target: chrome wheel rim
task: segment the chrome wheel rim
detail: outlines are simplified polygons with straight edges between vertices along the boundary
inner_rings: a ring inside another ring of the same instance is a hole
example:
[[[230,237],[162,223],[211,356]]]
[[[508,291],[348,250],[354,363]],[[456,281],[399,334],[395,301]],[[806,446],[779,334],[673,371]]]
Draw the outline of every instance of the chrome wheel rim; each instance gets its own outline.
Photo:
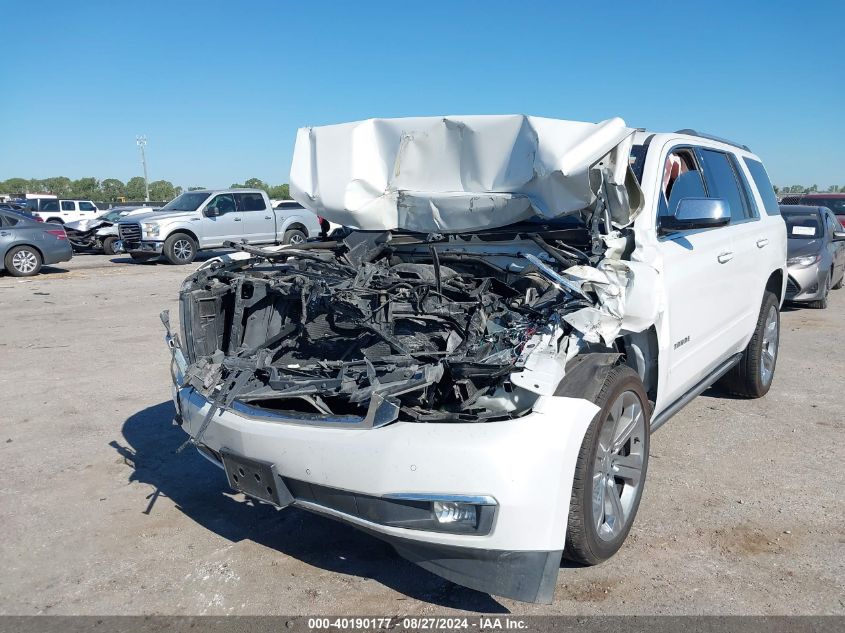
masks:
[[[778,345],[778,316],[776,306],[770,306],[764,327],[763,334],[762,349],[760,367],[760,374],[761,380],[764,385],[768,385],[773,376],[776,361]]]
[[[302,244],[306,241],[304,237],[300,235],[296,234],[291,236],[289,243],[293,245],[298,245]]]
[[[174,253],[177,259],[184,260],[190,259],[193,251],[191,243],[188,240],[182,239],[175,241],[173,248]]]
[[[33,252],[26,250],[16,252],[12,259],[12,264],[17,271],[21,273],[29,273],[34,271],[37,266],[37,257]]]
[[[592,504],[593,524],[600,539],[604,541],[614,540],[622,533],[629,522],[641,488],[646,426],[642,403],[634,391],[625,391],[617,397],[599,431],[592,481]]]

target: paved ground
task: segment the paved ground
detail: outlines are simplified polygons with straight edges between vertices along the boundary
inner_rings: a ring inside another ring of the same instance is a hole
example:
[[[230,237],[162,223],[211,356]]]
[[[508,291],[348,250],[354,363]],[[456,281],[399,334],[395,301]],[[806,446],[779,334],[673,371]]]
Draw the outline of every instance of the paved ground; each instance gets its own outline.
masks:
[[[134,265],[122,257],[82,256],[29,280],[0,276],[0,453],[3,473],[0,479],[0,614],[428,614],[459,610],[524,614],[666,614],[844,614],[845,422],[841,406],[845,359],[845,290],[834,294],[828,311],[785,310],[779,367],[771,393],[760,401],[734,400],[709,391],[653,436],[649,483],[629,541],[613,560],[593,568],[561,568],[554,605],[531,605],[495,598],[456,586],[403,561],[381,542],[340,524],[296,510],[278,512],[229,493],[221,472],[191,451],[173,454],[185,436],[172,425],[168,363],[158,313],[163,307],[175,310],[178,287],[188,269],[162,265]]]

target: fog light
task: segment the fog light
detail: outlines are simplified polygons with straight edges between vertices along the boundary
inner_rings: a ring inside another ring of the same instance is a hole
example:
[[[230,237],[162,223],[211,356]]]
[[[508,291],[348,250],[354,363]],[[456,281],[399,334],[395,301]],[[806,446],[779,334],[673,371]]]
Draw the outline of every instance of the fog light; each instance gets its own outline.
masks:
[[[434,501],[432,507],[433,515],[439,523],[460,523],[475,524],[477,517],[476,506],[471,504],[456,502],[448,502]]]

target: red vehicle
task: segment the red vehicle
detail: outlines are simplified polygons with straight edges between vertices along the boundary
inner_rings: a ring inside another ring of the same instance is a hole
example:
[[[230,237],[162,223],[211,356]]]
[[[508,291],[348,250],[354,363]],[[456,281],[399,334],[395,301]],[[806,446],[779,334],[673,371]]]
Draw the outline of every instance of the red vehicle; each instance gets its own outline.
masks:
[[[845,193],[808,193],[806,194],[788,195],[781,200],[781,204],[792,205],[803,205],[827,207],[833,212],[842,226],[845,227]]]

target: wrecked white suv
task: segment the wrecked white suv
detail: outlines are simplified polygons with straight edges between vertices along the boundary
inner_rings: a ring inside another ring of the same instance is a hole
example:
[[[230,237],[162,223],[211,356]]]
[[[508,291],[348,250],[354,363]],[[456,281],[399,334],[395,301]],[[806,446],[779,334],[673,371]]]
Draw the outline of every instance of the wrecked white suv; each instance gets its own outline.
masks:
[[[762,397],[771,385],[777,359],[780,304],[784,294],[786,235],[771,185],[760,160],[745,147],[690,131],[657,134],[629,128],[619,118],[592,124],[514,115],[378,120],[299,130],[290,177],[293,196],[316,214],[355,230],[329,241],[269,248],[238,246],[240,252],[208,262],[186,280],[181,291],[181,335],[170,334],[177,419],[202,454],[225,470],[230,486],[278,508],[291,505],[332,517],[386,539],[405,558],[460,585],[521,600],[550,602],[562,556],[589,565],[605,560],[619,549],[631,528],[645,485],[651,433],[716,380],[741,397]]]

